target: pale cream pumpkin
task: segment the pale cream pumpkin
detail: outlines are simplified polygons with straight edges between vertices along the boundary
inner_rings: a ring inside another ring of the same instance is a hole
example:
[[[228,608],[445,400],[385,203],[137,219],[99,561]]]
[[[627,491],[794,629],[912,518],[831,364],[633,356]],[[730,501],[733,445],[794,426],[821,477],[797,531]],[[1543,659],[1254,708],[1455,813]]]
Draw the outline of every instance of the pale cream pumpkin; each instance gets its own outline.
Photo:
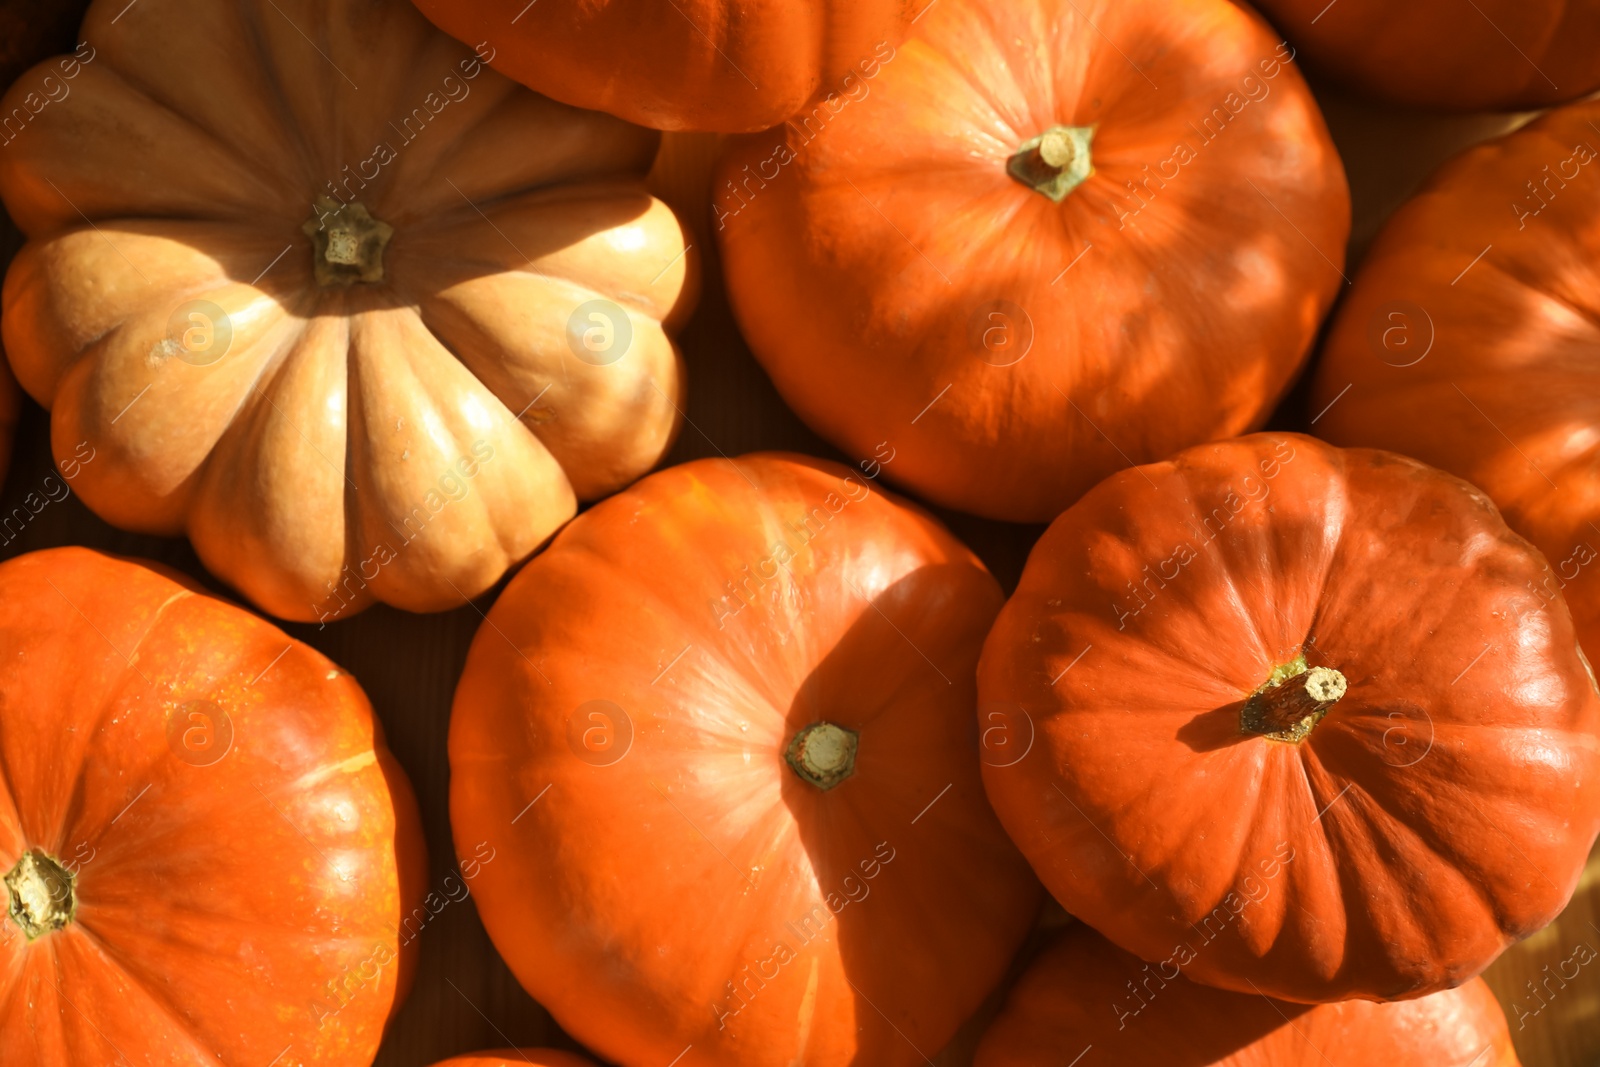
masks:
[[[682,416],[682,363],[670,337],[693,303],[698,274],[680,221],[643,186],[658,134],[533,94],[487,68],[493,46],[465,47],[435,30],[403,0],[248,0],[239,4],[189,0],[134,6],[116,0],[91,7],[74,65],[53,59],[24,75],[0,104],[0,197],[29,240],[5,278],[3,339],[22,386],[50,410],[57,460],[88,440],[97,452],[73,485],[102,517],[131,530],[190,536],[204,564],[263,608],[291,619],[339,618],[377,599],[413,610],[441,610],[485,590],[574,513],[577,501],[611,493],[652,467],[669,446]]]

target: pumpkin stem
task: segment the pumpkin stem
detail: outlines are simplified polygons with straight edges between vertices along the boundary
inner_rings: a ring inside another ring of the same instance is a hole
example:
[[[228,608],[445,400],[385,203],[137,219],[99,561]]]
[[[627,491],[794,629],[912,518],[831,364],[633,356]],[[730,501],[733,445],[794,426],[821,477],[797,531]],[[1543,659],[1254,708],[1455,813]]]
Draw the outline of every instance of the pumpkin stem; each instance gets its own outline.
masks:
[[[383,253],[394,231],[391,226],[371,216],[363,204],[356,202],[344,204],[325,195],[319,195],[314,203],[314,215],[301,228],[313,241],[313,264],[316,281],[323,286],[348,286],[357,282],[377,282],[383,280]]]
[[[834,788],[853,773],[858,743],[858,735],[856,731],[827,722],[818,722],[805,727],[796,734],[787,749],[785,757],[790,767],[802,778],[824,791]]]
[[[10,914],[31,941],[49,932],[63,928],[72,920],[75,912],[75,875],[46,854],[36,849],[24,853],[16,865],[3,879],[10,894]]]
[[[1092,126],[1075,127],[1058,125],[1023,143],[1007,161],[1007,171],[1015,179],[1058,203],[1093,173],[1090,146],[1094,130]]]
[[[1304,739],[1326,713],[1347,692],[1347,679],[1338,669],[1326,667],[1308,668],[1303,654],[1292,661],[1275,669],[1265,684],[1247,699],[1241,713],[1242,731],[1286,742],[1298,742]]]

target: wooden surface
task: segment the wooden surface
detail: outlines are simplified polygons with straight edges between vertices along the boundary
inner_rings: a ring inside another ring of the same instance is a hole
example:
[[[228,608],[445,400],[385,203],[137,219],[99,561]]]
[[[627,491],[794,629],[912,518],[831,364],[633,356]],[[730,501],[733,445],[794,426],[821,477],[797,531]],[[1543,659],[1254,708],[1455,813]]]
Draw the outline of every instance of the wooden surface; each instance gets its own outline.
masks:
[[[386,726],[391,746],[417,787],[430,851],[434,887],[454,868],[447,810],[446,730],[452,692],[472,637],[497,589],[472,606],[434,616],[414,616],[381,606],[326,628],[291,624],[284,629],[324,652],[359,678]],[[694,228],[705,268],[704,297],[681,338],[690,372],[688,420],[669,462],[771,448],[795,450],[851,462],[811,434],[785,407],[737,335],[724,298],[708,227],[708,166],[717,144],[712,136],[685,135],[667,137],[653,179],[658,190]],[[494,952],[470,902],[451,903],[422,933],[419,977],[376,1062],[383,1067],[420,1067],[451,1054],[493,1046],[547,1044],[575,1048],[511,977]],[[1581,968],[1576,979],[1551,981],[1538,1000],[1524,983],[1556,973],[1578,945],[1600,947],[1600,860],[1594,860],[1574,902],[1559,922],[1507,953],[1487,975],[1506,1008],[1520,1054],[1528,1067],[1597,1067],[1600,1063],[1600,961]],[[1383,220],[1440,161],[1467,144],[1512,128],[1517,116],[1442,117],[1396,111],[1322,90],[1318,93],[1347,164],[1355,202],[1352,253],[1363,250]],[[161,560],[224,592],[203,572],[187,543],[125,534],[96,519],[74,496],[47,506],[13,539],[0,545],[0,558],[55,545],[74,543]],[[1009,591],[1040,528],[1008,525],[939,511],[954,531],[977,551]],[[15,461],[0,498],[0,514],[9,513],[52,472],[46,414],[29,402],[19,427]],[[1275,428],[1306,429],[1305,390],[1297,387],[1270,421]],[[940,1067],[967,1063],[982,1021],[977,1019],[939,1060]]]

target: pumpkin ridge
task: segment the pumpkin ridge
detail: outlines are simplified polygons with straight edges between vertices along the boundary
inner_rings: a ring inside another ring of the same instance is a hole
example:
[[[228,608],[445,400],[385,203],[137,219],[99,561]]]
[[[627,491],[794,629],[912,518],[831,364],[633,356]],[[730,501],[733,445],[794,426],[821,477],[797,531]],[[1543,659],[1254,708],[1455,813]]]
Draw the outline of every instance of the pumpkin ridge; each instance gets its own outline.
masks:
[[[1381,766],[1372,769],[1364,782],[1356,772],[1329,768],[1314,744],[1299,746],[1303,759],[1311,760],[1330,781],[1327,795],[1343,797],[1333,802],[1338,805],[1358,794],[1366,799],[1367,807],[1358,807],[1359,840],[1352,840],[1352,834],[1329,831],[1335,820],[1317,819],[1330,855],[1335,858],[1334,871],[1340,870],[1340,857],[1376,846],[1392,849],[1396,833],[1435,858],[1450,861],[1446,873],[1453,887],[1469,889],[1482,906],[1482,913],[1504,930],[1509,916],[1494,906],[1481,879],[1469,875],[1470,861],[1439,830],[1443,820],[1419,816],[1400,805],[1393,787],[1396,776]],[[1407,921],[1407,929],[1434,948],[1440,943],[1434,932],[1439,924],[1421,913],[1408,894],[1397,888],[1390,896],[1408,901],[1400,910]],[[1394,930],[1381,928],[1384,909],[1371,907],[1369,895],[1358,913],[1369,930],[1389,940],[1399,935]],[[1473,805],[1475,815],[1483,827],[1491,825],[1481,809]],[[1500,731],[1501,727],[1480,727],[1476,724],[1452,723],[1450,727],[1461,726]],[[1348,794],[1332,789],[1332,782],[1343,782],[1349,789]],[[1343,880],[1336,877],[1331,880],[1343,900]],[[1321,807],[1314,796],[1309,797],[1313,810]],[[1392,788],[1372,788],[1374,784]],[[1380,835],[1380,828],[1391,831]],[[1382,815],[1381,823],[1373,814]],[[1391,877],[1391,885],[1400,885]]]
[[[270,180],[262,180],[263,163],[270,165],[270,159],[247,159],[240,154],[234,142],[224,139],[216,132],[146,91],[142,83],[109,58],[95,65],[118,79],[120,91],[138,95],[150,106],[161,111],[168,117],[202,135],[225,155],[239,163],[238,172],[255,185],[257,197],[247,205],[236,205],[237,210],[227,210],[231,205],[210,204],[208,208],[222,208],[223,212],[215,215],[182,215],[120,216],[125,217],[220,223],[259,217],[262,205],[281,205],[281,197]],[[289,173],[268,171],[273,178],[290,179]],[[37,236],[18,223],[31,241]],[[81,218],[75,207],[74,215]]]
[[[199,1036],[191,1031],[176,1005],[152,983],[146,980],[130,967],[125,957],[108,941],[83,922],[77,920],[72,927],[73,933],[95,951],[101,963],[114,969],[125,978],[127,984],[143,993],[147,1002],[157,1008],[171,1024],[167,1032],[181,1035],[202,1058],[214,1057],[213,1051],[206,1047]],[[59,953],[62,949],[52,945],[52,951]]]

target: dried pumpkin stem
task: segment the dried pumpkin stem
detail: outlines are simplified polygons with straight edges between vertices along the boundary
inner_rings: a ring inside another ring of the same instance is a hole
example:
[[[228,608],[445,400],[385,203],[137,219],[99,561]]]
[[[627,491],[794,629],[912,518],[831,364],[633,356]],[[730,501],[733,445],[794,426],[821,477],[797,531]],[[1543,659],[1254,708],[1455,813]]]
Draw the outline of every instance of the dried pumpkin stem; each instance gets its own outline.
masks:
[[[1008,159],[1007,171],[1015,179],[1058,203],[1093,173],[1090,148],[1094,127],[1053,126],[1026,142]]]
[[[29,941],[64,927],[71,922],[75,912],[75,875],[42,851],[35,849],[25,853],[4,879],[10,898],[9,914],[21,928]]]
[[[856,731],[827,722],[818,722],[805,727],[796,734],[787,749],[785,756],[790,767],[802,778],[824,791],[834,788],[853,773],[858,743],[858,735]]]
[[[1328,667],[1306,667],[1303,655],[1292,663],[1276,670],[1266,684],[1247,700],[1241,714],[1241,726],[1244,731],[1283,741],[1296,742],[1303,740],[1321,718],[1347,692],[1347,680],[1339,670]]]
[[[318,283],[324,286],[348,286],[358,282],[377,282],[383,279],[383,255],[394,228],[370,215],[364,204],[357,202],[345,204],[320,194],[315,201],[313,217],[302,225],[302,230],[312,239],[314,275]]]

